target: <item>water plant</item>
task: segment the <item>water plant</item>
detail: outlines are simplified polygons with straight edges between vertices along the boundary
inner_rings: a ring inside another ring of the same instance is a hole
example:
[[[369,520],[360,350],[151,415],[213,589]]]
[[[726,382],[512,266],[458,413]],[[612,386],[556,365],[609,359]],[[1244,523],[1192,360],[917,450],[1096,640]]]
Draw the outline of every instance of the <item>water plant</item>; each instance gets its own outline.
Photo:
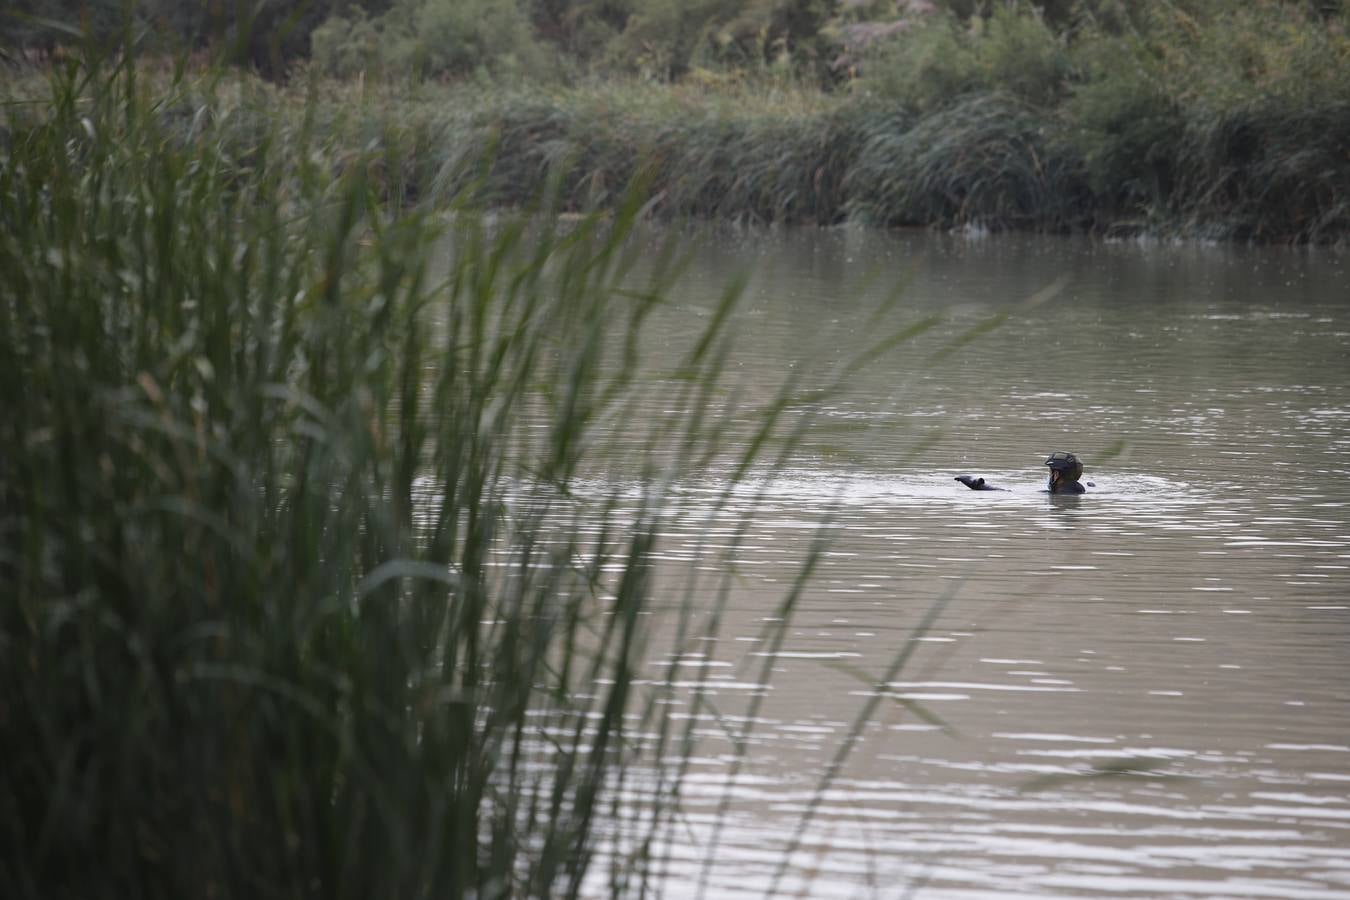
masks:
[[[645,327],[679,261],[631,238],[643,194],[627,193],[614,215],[561,224],[550,216],[487,217],[469,187],[446,216],[406,202],[402,173],[414,170],[391,129],[373,152],[354,153],[316,131],[316,116],[260,117],[271,95],[249,100],[247,79],[146,75],[133,56],[88,52],[53,69],[48,101],[7,105],[0,133],[0,446],[0,845],[5,896],[564,896],[641,893],[659,864],[650,851],[678,801],[680,754],[692,732],[665,714],[669,688],[639,685],[636,672],[648,657],[662,521],[681,513],[679,483],[715,470],[726,491],[791,450],[801,401],[793,386],[753,407],[726,378],[736,286],[660,380],[638,378]],[[714,626],[727,590],[714,579],[677,590],[673,652]]]

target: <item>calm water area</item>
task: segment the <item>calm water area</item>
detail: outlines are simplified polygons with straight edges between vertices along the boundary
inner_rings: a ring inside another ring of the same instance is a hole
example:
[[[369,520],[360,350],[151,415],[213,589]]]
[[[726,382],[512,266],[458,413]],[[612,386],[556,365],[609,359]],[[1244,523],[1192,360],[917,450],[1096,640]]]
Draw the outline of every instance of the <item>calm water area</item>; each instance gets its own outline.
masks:
[[[694,566],[747,515],[750,521],[719,633],[674,660],[709,704],[669,861],[669,896],[755,897],[774,886],[788,896],[966,898],[1021,897],[1350,898],[1350,258],[1322,251],[843,231],[695,232],[692,266],[654,326],[674,343],[703,327],[728,280],[749,273],[732,379],[750,397],[769,398],[790,371],[834,372],[890,332],[935,314],[938,324],[865,367],[818,411],[819,430],[757,500],[677,521],[661,552],[673,571]],[[765,633],[826,518],[827,549],[776,651]],[[1094,487],[1081,498],[1045,494],[1044,457],[1057,449],[1078,454]],[[952,477],[979,474],[1009,490],[972,493]],[[651,680],[665,679],[671,655],[652,651]],[[878,319],[876,309],[903,282],[898,304]],[[767,658],[774,676],[769,691],[755,686]],[[871,703],[870,719],[849,742],[856,716]],[[977,335],[944,355],[940,351],[975,327]],[[735,765],[737,735],[747,740],[744,761]]]

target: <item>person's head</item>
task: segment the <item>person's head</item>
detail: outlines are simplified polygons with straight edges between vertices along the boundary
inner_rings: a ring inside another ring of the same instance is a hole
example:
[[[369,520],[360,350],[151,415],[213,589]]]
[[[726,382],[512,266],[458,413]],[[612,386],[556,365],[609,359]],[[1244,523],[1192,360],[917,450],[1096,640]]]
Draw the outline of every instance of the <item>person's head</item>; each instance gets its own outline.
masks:
[[[1078,482],[1082,475],[1083,469],[1081,462],[1072,453],[1062,452],[1054,452],[1046,459],[1044,465],[1048,466],[1050,470],[1049,488],[1052,493],[1057,491],[1061,486]]]

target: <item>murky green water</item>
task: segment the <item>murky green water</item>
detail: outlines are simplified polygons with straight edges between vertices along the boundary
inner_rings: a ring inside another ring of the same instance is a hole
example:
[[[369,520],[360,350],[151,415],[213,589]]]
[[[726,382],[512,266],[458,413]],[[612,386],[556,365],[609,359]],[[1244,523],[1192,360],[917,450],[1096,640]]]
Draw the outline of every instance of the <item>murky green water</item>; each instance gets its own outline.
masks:
[[[709,896],[760,896],[773,882],[784,845],[799,831],[800,844],[778,886],[800,896],[967,897],[1051,896],[1343,898],[1350,895],[1350,274],[1345,257],[1307,252],[805,231],[707,235],[674,307],[659,314],[666,334],[694,333],[735,271],[753,271],[735,374],[766,397],[795,366],[828,373],[903,324],[940,313],[939,325],[870,366],[821,412],[830,430],[813,439],[756,510],[720,639],[704,642],[683,660],[717,708],[687,787],[688,815],[672,853],[670,895],[694,893],[730,769],[733,741],[766,651],[761,638],[825,513],[833,514],[829,550],[797,613],[756,721],[705,887]],[[1078,499],[1043,494],[1043,457],[1057,449],[1079,454],[1096,489]],[[819,791],[835,751],[898,653],[917,650],[886,688],[872,720],[824,792]],[[713,522],[696,516],[665,545],[673,569],[689,562],[742,512],[734,507]],[[1000,312],[1007,320],[941,359],[933,353]],[[901,277],[909,279],[899,306],[878,325],[872,313]],[[951,477],[980,474],[1010,491],[971,493]],[[931,630],[914,630],[938,601],[945,603]],[[668,659],[654,657],[651,676],[662,679]]]

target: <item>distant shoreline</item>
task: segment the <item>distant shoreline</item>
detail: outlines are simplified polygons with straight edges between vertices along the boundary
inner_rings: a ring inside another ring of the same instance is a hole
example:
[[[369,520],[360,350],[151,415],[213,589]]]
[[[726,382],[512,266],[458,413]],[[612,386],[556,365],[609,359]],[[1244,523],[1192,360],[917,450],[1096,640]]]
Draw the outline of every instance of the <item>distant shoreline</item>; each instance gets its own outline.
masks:
[[[1305,110],[1253,108],[1223,127],[1251,146],[1228,148],[1235,159],[1151,165],[1156,169],[1147,199],[1138,194],[1138,167],[1125,165],[1115,180],[1103,178],[1071,138],[1061,110],[1040,108],[1006,92],[974,92],[927,114],[908,113],[883,97],[748,85],[710,88],[611,80],[552,90],[527,83],[393,86],[354,80],[295,80],[282,87],[245,73],[192,74],[175,84],[160,65],[145,66],[163,84],[164,112],[189,137],[197,108],[228,119],[223,131],[244,146],[254,137],[258,116],[279,117],[292,132],[304,125],[323,156],[336,168],[371,150],[386,163],[370,170],[373,185],[404,204],[521,208],[544,206],[564,214],[604,210],[624,201],[636,181],[647,199],[643,215],[665,218],[691,217],[750,224],[815,224],[1083,234],[1114,238],[1344,246],[1350,233],[1350,161],[1305,145],[1294,154],[1285,120],[1295,118],[1322,134],[1328,148],[1342,131],[1350,147],[1350,100],[1333,100]],[[42,71],[30,69],[5,90],[0,135],[42,104]],[[1181,131],[1149,150],[1156,159],[1179,159],[1196,147],[1197,136]],[[1264,185],[1271,171],[1283,172],[1281,185]]]

